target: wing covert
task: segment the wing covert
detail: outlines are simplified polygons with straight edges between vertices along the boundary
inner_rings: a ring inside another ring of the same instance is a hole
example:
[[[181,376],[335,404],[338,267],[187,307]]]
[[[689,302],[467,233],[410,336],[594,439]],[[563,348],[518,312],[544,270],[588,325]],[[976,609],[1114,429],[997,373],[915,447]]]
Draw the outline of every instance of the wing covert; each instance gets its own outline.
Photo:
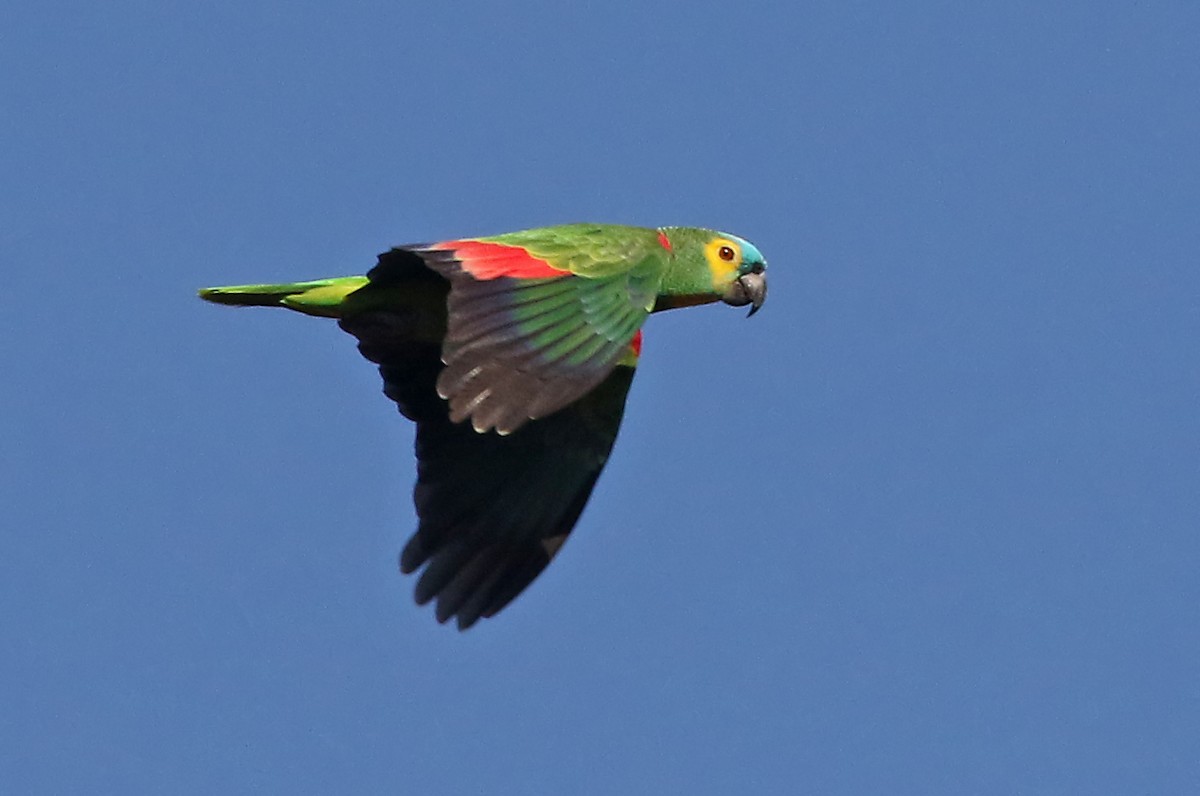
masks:
[[[590,392],[607,378],[652,310],[665,266],[658,255],[603,262],[594,256],[583,263],[577,249],[569,260],[542,257],[537,246],[473,240],[445,242],[411,249],[449,282],[447,331],[441,356],[446,365],[437,382],[438,393],[449,402],[451,419],[457,423],[469,418],[475,430],[509,434],[532,419],[548,416]],[[564,261],[576,270],[559,268]]]

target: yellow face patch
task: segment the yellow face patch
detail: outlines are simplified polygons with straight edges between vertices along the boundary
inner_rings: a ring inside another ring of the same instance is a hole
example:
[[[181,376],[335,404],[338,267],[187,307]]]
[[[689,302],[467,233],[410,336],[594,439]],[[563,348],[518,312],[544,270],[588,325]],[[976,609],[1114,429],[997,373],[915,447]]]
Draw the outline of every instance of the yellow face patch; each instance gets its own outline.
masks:
[[[724,238],[716,238],[706,245],[705,250],[706,259],[712,275],[712,284],[718,291],[729,285],[736,278],[738,269],[742,260],[741,246],[735,241]]]

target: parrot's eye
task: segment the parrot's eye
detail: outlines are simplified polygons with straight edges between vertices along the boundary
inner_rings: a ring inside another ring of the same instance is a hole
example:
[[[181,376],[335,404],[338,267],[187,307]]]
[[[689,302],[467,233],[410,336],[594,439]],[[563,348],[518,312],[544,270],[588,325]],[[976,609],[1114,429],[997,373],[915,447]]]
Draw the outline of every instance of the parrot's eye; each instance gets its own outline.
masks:
[[[732,262],[735,258],[735,252],[730,246],[721,246],[718,251],[718,255],[723,261]]]

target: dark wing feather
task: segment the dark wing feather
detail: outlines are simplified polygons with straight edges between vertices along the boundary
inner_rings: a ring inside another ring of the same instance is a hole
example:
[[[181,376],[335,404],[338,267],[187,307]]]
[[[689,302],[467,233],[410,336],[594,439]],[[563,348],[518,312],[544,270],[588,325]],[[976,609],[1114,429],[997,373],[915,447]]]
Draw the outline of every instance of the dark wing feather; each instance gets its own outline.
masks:
[[[418,406],[410,405],[417,421],[418,482],[413,495],[420,526],[402,554],[402,571],[411,572],[428,562],[417,589],[419,603],[437,597],[439,622],[457,614],[460,628],[467,628],[481,616],[491,616],[515,597],[546,567],[579,518],[614,443],[634,369],[619,365],[592,393],[548,417],[530,422],[509,436],[476,432],[469,424],[450,422],[446,403],[434,393],[432,380],[426,380],[427,399]],[[412,372],[384,368],[383,373],[390,393],[409,391],[396,386],[412,379]]]

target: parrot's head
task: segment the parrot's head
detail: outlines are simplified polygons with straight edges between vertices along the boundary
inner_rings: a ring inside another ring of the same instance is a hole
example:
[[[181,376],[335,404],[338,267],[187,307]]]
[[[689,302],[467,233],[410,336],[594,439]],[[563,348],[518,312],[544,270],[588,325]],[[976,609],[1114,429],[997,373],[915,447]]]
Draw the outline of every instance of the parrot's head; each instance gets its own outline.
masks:
[[[765,272],[767,265],[762,253],[751,243],[736,236],[720,233],[708,244],[705,252],[709,267],[714,277],[714,284],[722,287],[721,300],[732,306],[752,305],[748,316],[755,314],[765,302],[767,287]]]
[[[737,236],[712,230],[687,228],[664,228],[660,231],[673,255],[673,263],[663,281],[662,289],[654,310],[660,310],[718,301],[734,306],[751,305],[749,315],[753,315],[764,303],[767,291],[765,272],[767,264],[761,252],[750,242]]]

